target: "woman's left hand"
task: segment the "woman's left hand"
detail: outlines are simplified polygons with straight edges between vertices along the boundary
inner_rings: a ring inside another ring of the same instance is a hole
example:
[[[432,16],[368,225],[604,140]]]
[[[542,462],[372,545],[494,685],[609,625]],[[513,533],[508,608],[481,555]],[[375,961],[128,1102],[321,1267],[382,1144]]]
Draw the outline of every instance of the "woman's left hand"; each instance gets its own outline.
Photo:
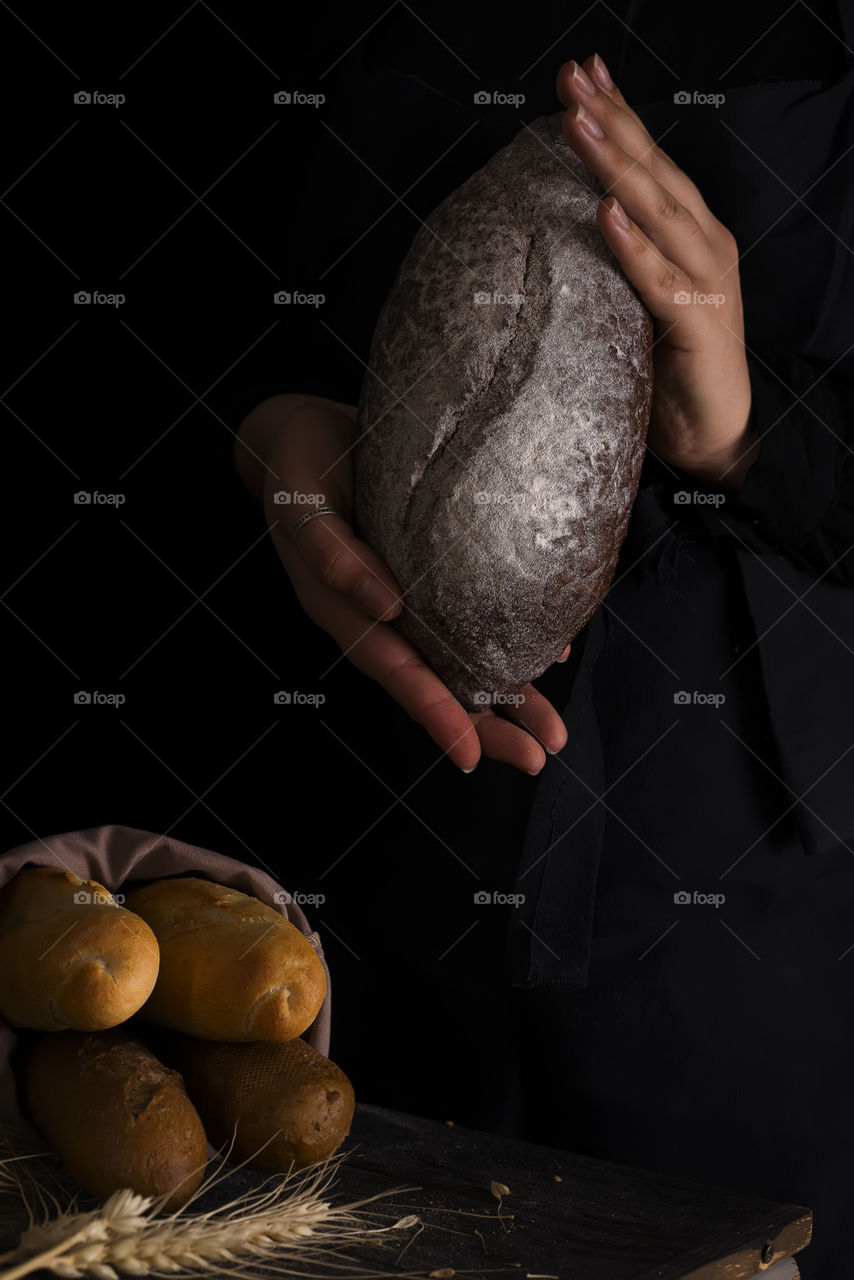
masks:
[[[737,246],[733,235],[711,213],[693,182],[658,146],[617,89],[601,59],[595,54],[580,66],[572,61],[561,67],[557,79],[558,96],[567,109],[563,124],[564,138],[606,189],[597,211],[597,221],[604,238],[654,319],[654,366],[655,382],[648,445],[664,462],[684,470],[706,484],[738,489],[758,453],[758,439],[751,421],[751,392],[744,343]]]

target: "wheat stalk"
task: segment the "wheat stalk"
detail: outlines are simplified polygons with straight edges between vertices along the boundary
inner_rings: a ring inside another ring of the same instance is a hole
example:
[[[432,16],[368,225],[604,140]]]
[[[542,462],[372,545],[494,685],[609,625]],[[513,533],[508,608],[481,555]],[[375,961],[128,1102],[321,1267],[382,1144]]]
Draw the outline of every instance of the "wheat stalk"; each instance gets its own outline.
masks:
[[[0,1161],[0,1182],[15,1182],[31,1220],[16,1249],[0,1257],[0,1264],[7,1264],[1,1280],[16,1280],[40,1269],[48,1269],[63,1280],[119,1280],[119,1275],[152,1276],[204,1271],[208,1275],[240,1275],[239,1264],[245,1262],[270,1273],[321,1277],[315,1265],[322,1264],[335,1277],[345,1270],[354,1270],[362,1277],[385,1274],[354,1265],[338,1249],[418,1224],[418,1219],[411,1214],[386,1227],[372,1227],[362,1211],[367,1203],[405,1188],[399,1188],[349,1204],[335,1206],[326,1197],[342,1157],[338,1156],[311,1168],[282,1178],[268,1178],[260,1187],[208,1212],[186,1212],[195,1199],[225,1178],[215,1173],[205,1181],[185,1208],[164,1216],[163,1207],[169,1196],[146,1198],[128,1189],[117,1190],[95,1211],[77,1212],[71,1207],[38,1223],[27,1200],[24,1182],[10,1160]]]

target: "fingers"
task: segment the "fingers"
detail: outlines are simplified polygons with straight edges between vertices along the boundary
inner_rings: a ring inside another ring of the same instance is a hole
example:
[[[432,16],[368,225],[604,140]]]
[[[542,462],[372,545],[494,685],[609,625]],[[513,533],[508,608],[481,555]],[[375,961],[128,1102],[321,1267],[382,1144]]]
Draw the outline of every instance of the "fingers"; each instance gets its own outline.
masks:
[[[477,766],[481,754],[480,742],[471,718],[438,677],[426,664],[412,645],[391,626],[380,622],[373,623],[344,600],[316,586],[307,569],[299,565],[294,574],[294,585],[309,615],[336,641],[344,657],[366,675],[381,685],[426,732],[455,765],[466,772]]]
[[[527,773],[534,775],[538,774],[546,762],[546,755],[541,745],[521,727],[488,711],[474,713],[472,717],[485,755],[494,760],[509,764]]]
[[[526,709],[520,717],[507,707],[508,713],[518,720],[525,719],[525,727],[500,718],[491,710],[468,713],[411,645],[394,628],[377,623],[368,634],[364,634],[364,620],[355,618],[352,623],[343,621],[333,634],[351,662],[383,687],[426,732],[455,765],[465,772],[473,771],[482,755],[534,775],[539,773],[547,759],[539,737],[551,751],[559,751],[566,741],[566,730],[560,718],[544,697],[530,686],[526,686]]]
[[[613,195],[639,227],[653,240],[661,255],[676,264],[689,275],[704,275],[712,268],[712,253],[703,229],[692,214],[670,190],[659,182],[640,160],[635,159],[601,128],[590,107],[579,103],[567,110],[563,126],[566,139],[600,181],[607,195]],[[594,127],[601,136],[594,136]]]
[[[453,763],[464,771],[471,771],[477,764],[481,755],[479,736],[470,716],[418,653],[395,629],[383,624],[377,624],[368,635],[356,636],[346,656],[361,670],[380,684],[428,734]],[[345,624],[342,634],[335,637],[345,649],[349,627]],[[356,619],[356,631],[360,624]]]
[[[597,207],[596,219],[606,241],[647,308],[658,321],[679,326],[678,341],[688,351],[703,341],[712,308],[690,306],[694,288],[693,278],[675,264],[667,260],[648,236],[631,220],[613,197],[609,197]]]
[[[548,700],[533,686],[533,685],[528,684],[521,690],[525,700],[517,706],[509,703],[505,709],[507,715],[528,733],[532,735],[551,753],[556,753],[563,748],[567,740],[567,731],[562,719]]]
[[[352,597],[354,602],[371,618],[389,620],[401,613],[400,587],[382,559],[365,543],[358,539],[347,521],[336,515],[320,515],[304,524],[296,534],[295,550],[323,586]]]
[[[276,541],[287,570],[296,556],[307,566],[320,584],[352,599],[353,604],[373,618],[391,619],[401,612],[400,586],[380,556],[355,535],[351,523],[353,500],[352,420],[342,414],[318,413],[311,406],[302,412],[292,414],[277,446],[272,472],[265,481],[265,505],[268,519],[282,536]],[[317,515],[300,525],[301,518],[322,506],[330,507],[340,514]]]
[[[591,123],[602,130],[606,139],[625,156],[624,168],[630,171],[639,168],[668,193],[671,201],[695,221],[703,232],[710,233],[717,223],[693,182],[657,144],[638,117],[628,106],[616,86],[606,91],[598,77],[605,64],[600,61],[598,70],[594,65],[595,58],[588,58],[582,68],[574,60],[563,65],[558,73],[557,86],[559,98],[569,108],[580,105]],[[592,164],[593,155],[582,157],[608,191],[613,187],[614,192],[638,221],[642,222],[624,190],[619,192],[614,185],[618,174],[611,169],[600,172],[598,159]],[[566,134],[568,142],[575,147],[575,141],[571,132]],[[568,121],[576,114],[569,110]]]
[[[335,621],[324,625],[350,661],[365,674],[378,682],[426,732],[455,765],[467,773],[475,768],[482,755],[536,775],[547,761],[541,741],[551,751],[559,751],[566,742],[566,727],[546,699],[530,686],[525,687],[526,702],[521,710],[506,709],[517,723],[502,719],[491,710],[468,713],[410,643],[393,628],[380,622],[365,630],[365,618],[341,612]]]

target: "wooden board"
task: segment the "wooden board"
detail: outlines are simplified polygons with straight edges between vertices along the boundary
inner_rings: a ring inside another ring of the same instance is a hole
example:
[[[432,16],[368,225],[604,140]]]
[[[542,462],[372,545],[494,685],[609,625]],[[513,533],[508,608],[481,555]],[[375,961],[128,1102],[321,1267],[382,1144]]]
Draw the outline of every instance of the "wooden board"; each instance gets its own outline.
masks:
[[[546,1275],[577,1280],[744,1280],[804,1248],[811,1238],[812,1214],[803,1207],[777,1203],[580,1157],[556,1149],[537,1146],[368,1106],[360,1106],[346,1148],[350,1153],[341,1174],[341,1189],[348,1198],[406,1184],[421,1188],[394,1198],[402,1212],[415,1211],[427,1226],[408,1247],[398,1266],[408,1270],[512,1270],[520,1274]],[[490,1190],[491,1179],[510,1188],[500,1207]]]

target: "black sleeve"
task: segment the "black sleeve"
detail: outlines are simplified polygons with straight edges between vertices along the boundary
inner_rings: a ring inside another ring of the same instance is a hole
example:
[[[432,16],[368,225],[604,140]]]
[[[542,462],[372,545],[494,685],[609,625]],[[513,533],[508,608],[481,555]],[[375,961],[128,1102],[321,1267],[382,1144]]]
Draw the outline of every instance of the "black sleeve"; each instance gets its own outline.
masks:
[[[834,581],[854,582],[854,389],[834,371],[824,371],[804,359],[792,359],[779,368],[753,353],[748,358],[753,400],[753,415],[761,440],[759,456],[748,472],[738,498],[739,512],[755,524],[764,541],[804,568]]]

